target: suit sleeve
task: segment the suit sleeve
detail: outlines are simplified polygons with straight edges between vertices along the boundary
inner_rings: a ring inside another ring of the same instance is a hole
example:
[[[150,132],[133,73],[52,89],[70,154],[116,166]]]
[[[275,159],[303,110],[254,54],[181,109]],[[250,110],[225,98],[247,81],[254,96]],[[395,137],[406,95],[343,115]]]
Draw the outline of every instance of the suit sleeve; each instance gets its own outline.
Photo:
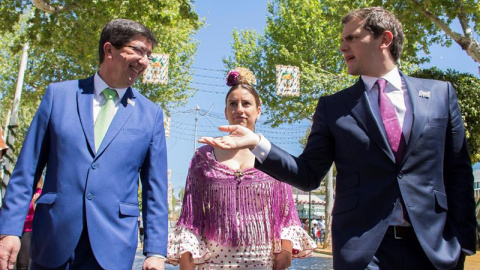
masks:
[[[0,234],[5,235],[22,235],[23,227],[35,186],[38,181],[47,161],[48,155],[48,128],[53,102],[53,91],[49,85],[27,133],[19,156],[7,187],[7,189],[0,214]]]
[[[287,152],[281,149],[272,143],[272,147],[268,155],[263,163],[256,161],[255,167],[261,170],[279,180],[287,183],[304,191],[316,189],[327,173],[333,163],[334,151],[334,143],[333,138],[328,128],[325,98],[320,98],[315,113],[311,131],[305,148],[302,154],[298,157],[294,157]]]
[[[474,182],[471,161],[469,155],[463,122],[455,92],[452,85],[448,82],[449,106],[449,122],[447,128],[444,165],[444,178],[448,203],[448,218],[456,230],[458,239],[463,249],[469,250],[475,252],[476,226],[475,207],[473,183]]]
[[[151,253],[166,256],[167,250],[168,224],[167,186],[168,182],[167,177],[167,153],[163,120],[163,114],[162,109],[158,108],[154,129],[154,133],[152,138],[146,158],[140,172],[142,184],[142,208],[144,223],[144,254]]]

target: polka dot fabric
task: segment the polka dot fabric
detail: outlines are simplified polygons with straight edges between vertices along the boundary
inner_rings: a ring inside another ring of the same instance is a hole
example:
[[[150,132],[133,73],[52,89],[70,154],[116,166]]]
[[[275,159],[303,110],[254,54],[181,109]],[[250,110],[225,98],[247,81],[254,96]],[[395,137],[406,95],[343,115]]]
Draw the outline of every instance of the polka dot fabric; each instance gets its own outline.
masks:
[[[181,255],[186,252],[191,252],[195,265],[199,269],[272,269],[273,265],[274,254],[281,252],[281,239],[276,239],[272,245],[259,245],[231,247],[224,246],[214,241],[204,240],[187,229],[183,228],[177,228],[174,232],[169,235],[168,251],[167,256],[167,263],[176,265]],[[293,247],[293,258],[304,258],[310,256],[316,247],[315,243],[301,227],[297,226],[293,226],[282,229],[281,238],[292,241]]]

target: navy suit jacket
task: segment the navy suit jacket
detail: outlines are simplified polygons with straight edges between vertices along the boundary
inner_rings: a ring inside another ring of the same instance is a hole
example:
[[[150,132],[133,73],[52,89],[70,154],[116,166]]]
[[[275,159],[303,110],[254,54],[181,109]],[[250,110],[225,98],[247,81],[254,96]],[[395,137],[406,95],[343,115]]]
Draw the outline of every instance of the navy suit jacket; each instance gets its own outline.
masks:
[[[401,164],[396,164],[385,135],[371,111],[364,85],[361,78],[355,85],[330,96],[320,98],[314,117],[311,134],[303,152],[297,159],[274,145],[263,164],[256,162],[256,167],[278,179],[305,190],[316,189],[334,161],[337,169],[335,199],[332,215],[333,256],[335,269],[365,269],[377,250],[388,227],[394,205],[399,196],[403,197],[414,230],[420,244],[433,265],[439,269],[450,269],[455,267],[462,248],[475,252],[476,219],[474,214],[473,175],[465,135],[462,118],[454,90],[450,83],[409,77],[402,74],[407,87],[413,110],[413,121],[410,138]]]
[[[45,166],[47,167],[42,195],[38,198],[34,219],[31,252],[33,262],[46,267],[53,268],[65,263],[72,254],[84,229],[88,229],[91,246],[97,261],[105,269],[131,270],[137,245],[137,219],[139,215],[138,188],[139,174],[142,183],[143,195],[143,212],[145,232],[144,251],[166,255],[168,214],[167,203],[167,159],[162,110],[135,90],[128,87],[98,151],[95,152],[93,112],[94,79],[89,79],[66,81],[49,85],[27,134],[14,171],[9,183],[0,217],[0,234],[20,236],[34,188]]]

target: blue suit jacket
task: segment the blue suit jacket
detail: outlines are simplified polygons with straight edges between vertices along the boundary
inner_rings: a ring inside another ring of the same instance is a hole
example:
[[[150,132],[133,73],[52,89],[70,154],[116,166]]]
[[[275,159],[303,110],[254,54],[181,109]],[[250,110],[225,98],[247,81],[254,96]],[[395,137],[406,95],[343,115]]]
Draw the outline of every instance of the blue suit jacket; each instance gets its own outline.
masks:
[[[145,232],[144,251],[166,255],[168,214],[167,203],[167,159],[162,110],[132,88],[128,88],[99,149],[95,153],[93,113],[93,76],[87,79],[69,81],[51,84],[45,94],[29,129],[8,187],[0,217],[0,234],[21,235],[24,222],[34,187],[41,172],[47,167],[42,195],[38,199],[34,219],[31,252],[33,262],[51,268],[60,266],[72,255],[83,229],[88,229],[92,250],[97,260],[104,269],[131,270],[137,245],[137,219],[139,215],[138,194],[138,180],[140,175],[143,191],[143,212]]]
[[[256,167],[287,183],[305,190],[316,189],[334,161],[337,169],[335,201],[332,216],[333,257],[335,269],[365,269],[377,250],[387,229],[394,205],[399,196],[403,197],[414,230],[423,249],[433,265],[439,269],[450,269],[455,266],[462,248],[475,251],[475,239],[476,221],[474,211],[473,176],[462,119],[454,90],[451,84],[447,82],[414,78],[402,75],[407,85],[413,111],[413,125],[405,154],[401,163],[397,164],[383,132],[370,109],[364,85],[361,79],[353,86],[330,96],[320,98],[314,117],[311,134],[303,153],[297,159],[274,145],[263,164],[256,163]],[[428,92],[430,96],[419,92]]]

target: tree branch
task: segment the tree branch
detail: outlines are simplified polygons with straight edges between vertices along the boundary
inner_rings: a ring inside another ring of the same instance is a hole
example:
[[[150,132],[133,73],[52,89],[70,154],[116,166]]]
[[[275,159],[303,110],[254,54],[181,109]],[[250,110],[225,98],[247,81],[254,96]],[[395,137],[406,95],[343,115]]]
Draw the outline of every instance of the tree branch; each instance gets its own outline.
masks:
[[[460,11],[458,15],[457,16],[461,25],[462,29],[464,33],[467,38],[471,38],[471,29],[468,24],[468,19],[464,11],[464,7],[462,1],[460,0],[455,0],[455,1],[458,6]]]
[[[32,0],[32,2],[35,6],[37,8],[45,12],[45,13],[54,14],[56,13],[69,11],[74,9],[78,7],[78,3],[73,3],[69,5],[63,6],[53,6],[44,0]]]
[[[474,39],[469,34],[464,36],[454,31],[447,24],[434,14],[428,10],[425,9],[420,1],[416,0],[412,0],[417,8],[420,12],[437,26],[444,31],[446,35],[453,39],[462,49],[466,51],[468,55],[472,57],[477,63],[480,63],[480,44]],[[457,14],[463,29],[465,23],[466,27],[465,29],[470,29],[468,26],[468,22],[466,22],[464,14]]]

